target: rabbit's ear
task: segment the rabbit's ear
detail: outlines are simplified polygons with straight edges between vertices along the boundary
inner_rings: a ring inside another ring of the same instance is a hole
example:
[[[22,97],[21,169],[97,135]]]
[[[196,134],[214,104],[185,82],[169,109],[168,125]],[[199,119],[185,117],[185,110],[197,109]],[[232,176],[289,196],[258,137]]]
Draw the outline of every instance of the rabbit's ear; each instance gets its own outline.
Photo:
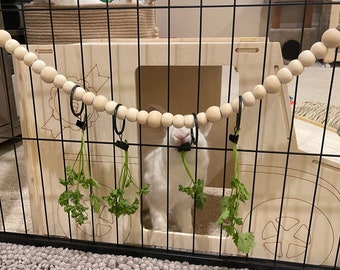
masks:
[[[208,124],[199,128],[200,132],[202,133],[204,137],[207,137],[211,130],[213,124],[210,122]]]

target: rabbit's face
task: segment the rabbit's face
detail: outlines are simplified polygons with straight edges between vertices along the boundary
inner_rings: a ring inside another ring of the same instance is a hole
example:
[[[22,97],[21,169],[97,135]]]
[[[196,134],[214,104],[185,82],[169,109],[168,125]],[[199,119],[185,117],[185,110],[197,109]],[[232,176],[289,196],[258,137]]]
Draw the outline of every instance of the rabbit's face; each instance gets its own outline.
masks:
[[[186,143],[191,143],[192,138],[190,129],[184,127],[180,128],[178,128],[172,127],[169,131],[170,137],[170,141],[172,145],[178,146],[182,145]]]

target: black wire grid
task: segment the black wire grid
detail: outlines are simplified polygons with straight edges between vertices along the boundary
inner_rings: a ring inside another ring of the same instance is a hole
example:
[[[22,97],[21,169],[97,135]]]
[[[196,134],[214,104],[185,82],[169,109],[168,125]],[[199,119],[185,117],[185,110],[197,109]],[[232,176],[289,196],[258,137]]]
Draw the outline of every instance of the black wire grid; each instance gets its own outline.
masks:
[[[37,121],[34,86],[32,76],[30,81],[35,123],[35,137],[16,136],[13,125],[13,108],[9,108],[9,113],[11,125],[11,136],[1,136],[0,139],[8,140],[12,146],[15,154],[16,172],[22,209],[22,221],[25,231],[22,233],[6,231],[6,223],[1,198],[0,202],[1,226],[0,237],[1,241],[25,244],[44,245],[75,248],[88,251],[139,256],[148,256],[166,259],[185,261],[202,264],[219,265],[231,267],[247,267],[251,269],[338,269],[339,261],[340,238],[337,234],[334,246],[337,251],[333,259],[335,264],[326,266],[315,266],[307,264],[308,244],[304,247],[304,259],[299,263],[281,261],[278,248],[279,232],[276,239],[275,253],[271,259],[254,258],[249,256],[229,256],[222,253],[222,230],[220,234],[220,245],[218,254],[211,254],[199,252],[195,248],[195,224],[191,250],[176,250],[170,247],[169,230],[167,230],[166,245],[162,248],[153,248],[145,244],[142,228],[140,243],[136,245],[121,244],[119,237],[119,226],[116,226],[116,235],[117,243],[107,243],[96,241],[95,236],[94,217],[92,212],[92,241],[79,240],[73,235],[70,217],[68,217],[68,232],[67,239],[56,237],[50,233],[50,222],[46,209],[49,202],[45,195],[45,177],[40,169],[43,206],[45,215],[46,232],[42,235],[35,235],[28,231],[26,218],[27,212],[24,206],[22,191],[22,182],[17,153],[17,142],[34,141],[36,144],[39,163],[39,169],[42,165],[40,144],[44,141],[49,141],[49,139],[39,137]],[[172,5],[170,0],[165,5],[145,6],[138,3],[133,8],[137,10],[137,47],[141,47],[141,40],[139,34],[139,13],[141,9],[150,8],[167,12],[167,28],[168,36],[171,36],[171,26],[174,22],[170,18],[175,9],[195,9],[199,11],[199,19],[197,23],[199,30],[197,38],[198,49],[197,100],[196,108],[198,113],[200,107],[201,55],[204,22],[203,15],[206,10],[220,8],[232,10],[231,39],[231,46],[228,101],[230,101],[230,95],[236,25],[236,11],[243,8],[266,7],[266,14],[265,37],[269,35],[272,6],[302,6],[304,10],[301,26],[300,44],[303,44],[304,36],[306,9],[311,3],[307,1],[288,2],[284,3],[271,1],[251,4],[234,0],[227,4],[212,5],[202,0],[196,5]],[[340,155],[328,155],[324,153],[326,127],[333,91],[337,90],[338,86],[332,85],[337,72],[337,65],[333,63],[330,81],[320,153],[307,153],[295,152],[291,150],[291,139],[288,143],[287,151],[268,151],[259,149],[260,135],[260,126],[265,124],[261,118],[262,104],[260,100],[255,149],[242,149],[238,151],[255,154],[253,164],[254,168],[251,193],[251,210],[256,193],[255,185],[257,178],[258,158],[259,154],[268,154],[283,155],[285,159],[284,177],[278,227],[281,225],[284,200],[290,160],[292,156],[300,155],[305,156],[313,156],[318,159],[318,163],[313,196],[311,202],[311,208],[307,240],[310,236],[314,210],[318,189],[322,157],[340,157]],[[112,124],[112,140],[102,142],[92,141],[86,131],[86,139],[89,164],[91,164],[91,144],[112,145],[112,161],[116,165],[117,159],[114,143],[117,139]],[[10,67],[3,61],[8,56],[5,51],[1,50],[3,77],[7,86],[6,95],[0,98],[11,104],[10,99],[9,78]],[[171,38],[165,38],[168,48],[167,83],[167,108],[171,107],[170,89],[171,79]],[[80,50],[83,81],[86,82],[85,71],[82,31],[80,12],[81,7],[78,2],[77,8],[78,10]],[[80,142],[64,138],[62,118],[60,118],[59,126],[60,130],[60,138],[52,140],[60,143],[62,150],[64,167],[66,167],[65,152],[65,143],[75,143]],[[230,122],[227,118],[226,123],[226,143],[224,148],[209,148],[208,150],[224,152],[224,161],[233,153],[227,141]],[[139,156],[143,156],[143,149],[158,146],[142,143],[143,131],[140,125],[137,132],[140,139],[138,143],[131,143],[132,147],[137,147]],[[50,16],[51,33],[55,67],[58,71],[58,58],[55,52],[55,44],[53,26],[53,16]],[[112,74],[112,59],[110,35],[110,24],[109,22],[107,31],[108,39],[108,59],[110,74]],[[267,47],[268,39],[265,39],[265,48],[262,69],[262,83],[265,76],[265,64],[267,60]],[[330,6],[339,2],[312,1],[314,6]],[[289,138],[292,138],[296,102],[293,106],[293,113],[289,130]],[[24,26],[23,33],[25,37],[25,9],[23,3],[18,3],[22,12]],[[142,91],[138,90],[137,94],[138,108],[142,107]],[[110,99],[114,100],[114,82],[112,77],[110,78],[111,94]],[[299,77],[297,77],[293,100],[297,101]],[[107,22],[110,20],[109,11],[113,6],[107,4],[102,7],[107,11]],[[139,162],[140,180],[143,183],[143,164]],[[15,11],[3,4],[1,12],[10,12]],[[139,49],[137,59],[138,67],[143,66]],[[250,211],[249,230],[257,224],[252,224],[252,211]],[[141,69],[137,68],[137,77],[141,79]],[[141,80],[137,80],[137,89],[141,89]],[[228,172],[225,165],[223,173],[225,179]],[[58,110],[62,111],[61,105],[58,101]],[[60,100],[60,95],[58,90],[56,99]],[[51,2],[48,9],[52,15]],[[336,64],[337,48],[336,50],[334,62]],[[141,208],[143,208],[143,199],[141,198]],[[340,204],[334,206],[340,210]],[[167,209],[169,220],[169,203]],[[223,180],[223,191],[226,185]],[[196,215],[194,210],[194,225]],[[170,199],[168,193],[167,202]],[[167,172],[169,180],[169,170]]]

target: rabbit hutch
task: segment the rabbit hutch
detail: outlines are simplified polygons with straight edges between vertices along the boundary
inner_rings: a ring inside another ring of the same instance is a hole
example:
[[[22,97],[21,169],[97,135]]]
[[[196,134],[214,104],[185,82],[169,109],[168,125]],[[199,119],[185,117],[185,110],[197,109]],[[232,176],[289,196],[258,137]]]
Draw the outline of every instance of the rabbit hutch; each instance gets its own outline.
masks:
[[[153,257],[202,264],[257,269],[338,269],[340,265],[340,101],[337,57],[340,44],[339,14],[335,12],[339,3],[318,1],[247,1],[243,3],[215,1],[126,1],[70,3],[35,1],[15,3],[15,8],[2,4],[2,13],[16,11],[21,16],[21,30],[10,30],[4,23],[0,35],[2,60],[10,58],[10,63],[3,61],[1,78],[6,86],[0,102],[10,101],[8,114],[13,126],[20,119],[21,136],[15,128],[1,136],[9,149],[14,151],[13,170],[18,208],[17,212],[6,208],[6,193],[0,193],[0,233],[2,242],[8,242],[55,246],[103,253]],[[299,40],[299,51],[294,59],[287,59],[279,32]],[[153,207],[148,197],[155,194],[165,222],[162,229],[156,228]],[[173,131],[185,128],[189,137],[185,150],[172,142]],[[296,10],[295,22],[286,22],[284,7]],[[281,23],[273,29],[277,9],[281,8]],[[188,209],[187,214],[176,215],[172,203],[182,210]],[[180,224],[189,219],[190,229],[184,230]],[[161,153],[164,160],[155,155],[151,166],[150,159],[153,153]],[[208,155],[206,164],[199,163],[204,153]],[[5,169],[0,175],[4,183],[8,176]],[[189,199],[189,203],[180,200],[184,193]],[[146,172],[152,173],[152,181],[147,181]],[[176,181],[176,192],[169,192]],[[22,33],[22,39],[15,38],[18,32]]]

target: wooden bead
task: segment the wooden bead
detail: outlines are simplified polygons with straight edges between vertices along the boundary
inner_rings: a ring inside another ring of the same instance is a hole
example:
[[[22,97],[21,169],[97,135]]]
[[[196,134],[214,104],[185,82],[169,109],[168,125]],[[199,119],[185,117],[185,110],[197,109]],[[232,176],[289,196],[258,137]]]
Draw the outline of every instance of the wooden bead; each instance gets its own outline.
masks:
[[[173,126],[176,128],[182,128],[184,125],[184,116],[180,114],[176,114],[173,118]]]
[[[322,59],[326,56],[328,52],[328,48],[321,42],[320,41],[313,44],[310,49],[317,59]]]
[[[33,63],[38,59],[37,55],[31,52],[28,52],[24,57],[23,62],[24,60],[24,63],[28,66],[32,66]]]
[[[299,54],[298,59],[303,65],[304,67],[308,67],[312,66],[316,62],[316,58],[314,54],[309,50],[304,50]]]
[[[42,80],[47,83],[51,83],[55,80],[54,79],[58,73],[56,69],[55,68],[50,66],[45,66],[41,71],[40,75]]]
[[[208,124],[208,120],[206,114],[207,113],[201,112],[197,114],[197,118],[199,126],[202,127],[206,126]]]
[[[67,78],[63,75],[61,74],[57,74],[54,79],[53,83],[55,87],[60,89],[63,88],[64,84],[67,82]]]
[[[93,92],[87,91],[89,92],[84,93],[84,96],[83,94],[82,99],[83,103],[85,103],[87,105],[92,105],[93,103],[93,101],[96,96]]]
[[[272,94],[273,93],[277,93],[281,90],[282,86],[281,82],[280,81],[276,75],[268,75],[264,80],[263,86],[264,86],[267,92]]]
[[[10,34],[8,34],[10,33],[6,31],[1,29],[0,32],[0,47],[5,47],[6,42],[12,38]]]
[[[126,119],[131,122],[133,122],[137,121],[137,119],[138,109],[131,107],[132,108],[128,108],[126,114]]]
[[[185,127],[190,128],[188,129],[193,128],[195,127],[195,123],[194,116],[191,114],[187,115],[185,115],[184,118],[184,123]]]
[[[39,59],[37,60],[32,64],[32,68],[33,72],[37,73],[35,74],[40,74],[43,69],[44,68],[46,67],[46,63],[43,61]]]
[[[150,112],[149,113],[147,117],[147,122],[149,126],[154,128],[159,127],[161,126],[161,122],[162,114],[158,111],[154,110]]]
[[[261,99],[265,98],[265,97],[267,93],[267,92],[264,86],[262,85],[256,85],[253,89],[252,91],[256,99]]]
[[[293,60],[289,63],[287,67],[288,67],[288,68],[291,72],[293,75],[297,76],[303,73],[304,69],[304,67],[302,63],[297,59]]]
[[[276,73],[278,74],[276,74],[281,83],[287,84],[288,83],[293,79],[293,75],[290,70],[286,67],[282,68]]]
[[[28,53],[28,51],[25,47],[21,46],[20,46],[15,49],[13,54],[16,59],[20,61],[22,61],[27,53]]]
[[[81,101],[86,92],[84,88],[82,87],[77,87],[74,92],[73,97],[74,100]]]
[[[256,103],[256,99],[254,95],[251,91],[248,91],[243,94],[242,95],[242,100],[244,105],[250,107],[255,105]]]
[[[105,112],[109,114],[109,115],[113,115],[116,107],[118,104],[117,102],[110,100],[112,101],[108,101],[105,106]]]
[[[76,84],[72,81],[67,81],[63,84],[62,88],[65,93],[69,95],[71,92],[71,91],[75,85]]]
[[[335,28],[330,28],[324,32],[321,38],[321,41],[326,47],[331,48],[335,48],[340,46],[340,31]]]
[[[220,107],[220,111],[223,117],[227,118],[231,116],[233,112],[233,111],[232,107],[230,103],[226,103],[224,104]]]
[[[17,40],[13,39],[9,39],[5,44],[5,48],[8,53],[13,54],[16,48],[20,46],[20,44]]]
[[[103,112],[105,109],[106,104],[108,101],[107,97],[106,97],[102,95],[97,95],[94,99],[92,104],[94,109],[99,112]]]
[[[119,107],[117,111],[117,118],[121,120],[124,120],[126,117],[127,107],[123,105],[119,106]]]
[[[206,116],[208,121],[214,123],[219,122],[222,117],[220,109],[218,106],[213,106],[209,107],[206,111]]]
[[[240,105],[239,100],[239,98],[238,97],[236,98],[231,101],[231,105],[234,113],[238,113],[239,111],[239,103]],[[242,101],[241,105],[242,105],[241,111],[245,110],[244,109],[244,105]]]
[[[166,112],[164,113],[163,114],[161,120],[161,122],[162,126],[167,127],[171,126],[173,122],[173,116],[174,118],[173,114],[169,113],[170,112]]]
[[[148,119],[148,114],[150,113],[146,112],[148,111],[142,110],[138,112],[137,117],[137,122],[142,125],[146,124]]]

